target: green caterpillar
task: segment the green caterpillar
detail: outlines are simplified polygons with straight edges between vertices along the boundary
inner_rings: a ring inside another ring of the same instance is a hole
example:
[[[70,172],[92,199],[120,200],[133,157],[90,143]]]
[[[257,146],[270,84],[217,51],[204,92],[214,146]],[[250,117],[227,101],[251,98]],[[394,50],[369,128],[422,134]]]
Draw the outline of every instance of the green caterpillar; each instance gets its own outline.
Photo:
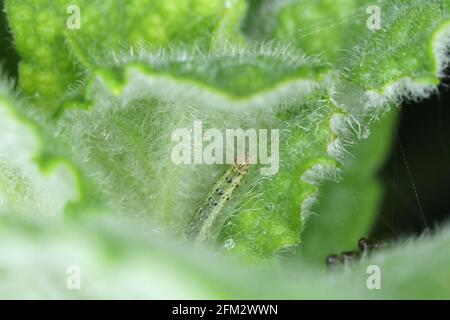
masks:
[[[188,226],[186,232],[186,236],[197,244],[214,242],[221,229],[222,224],[220,223],[223,218],[220,214],[227,201],[229,200],[234,191],[241,183],[248,171],[249,165],[248,161],[244,161],[243,163],[236,163],[228,170],[225,173],[219,181],[214,185],[213,190],[209,193],[206,201],[196,213]]]

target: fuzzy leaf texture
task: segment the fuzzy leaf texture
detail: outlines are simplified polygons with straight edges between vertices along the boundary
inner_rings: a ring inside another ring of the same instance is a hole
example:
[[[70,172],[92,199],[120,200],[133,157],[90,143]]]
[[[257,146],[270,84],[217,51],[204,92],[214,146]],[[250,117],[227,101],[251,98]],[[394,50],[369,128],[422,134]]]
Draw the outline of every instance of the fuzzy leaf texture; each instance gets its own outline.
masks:
[[[15,44],[22,58],[19,69],[20,82],[24,92],[41,100],[45,108],[56,109],[63,93],[69,91],[83,79],[96,59],[102,59],[105,52],[149,43],[155,46],[166,46],[177,43],[208,48],[213,46],[219,41],[240,41],[231,37],[239,22],[240,17],[245,9],[245,0],[211,0],[169,1],[159,0],[153,1],[139,0],[125,1],[121,0],[103,1],[80,0],[68,2],[64,0],[52,1],[26,0],[12,0],[5,3],[11,28],[14,34]],[[78,27],[75,20],[79,17]]]
[[[221,238],[222,246],[229,238],[236,244],[233,250],[247,257],[272,257],[279,249],[297,244],[301,228],[300,207],[317,188],[312,182],[300,179],[305,172],[316,166],[329,170],[330,175],[334,174],[335,160],[327,154],[327,146],[334,138],[329,126],[334,109],[320,83],[325,76],[319,71],[323,69],[319,61],[305,58],[294,50],[262,46],[250,49],[223,49],[219,52],[201,56],[191,56],[186,53],[147,54],[144,50],[136,57],[125,56],[115,65],[124,71],[115,76],[100,70],[100,84],[89,88],[94,92],[119,92],[119,99],[102,93],[93,99],[98,102],[91,111],[69,111],[57,122],[62,137],[74,142],[74,153],[85,157],[96,172],[98,182],[114,202],[113,207],[131,210],[131,214],[156,219],[156,226],[166,226],[175,234],[186,228],[187,224],[226,169],[227,165],[176,165],[171,162],[171,133],[178,128],[192,128],[195,121],[202,121],[205,128],[252,128],[281,129],[280,154],[281,164],[277,175],[264,177],[260,173],[261,165],[253,165],[242,186],[233,195],[221,214],[224,219],[236,215],[239,219],[229,224]],[[129,193],[123,194],[123,184],[129,185]],[[244,84],[248,84],[245,94],[241,91]],[[170,86],[171,96],[164,95]],[[133,132],[132,138],[125,133]],[[299,179],[292,179],[294,173]],[[258,81],[253,81],[256,74]]]
[[[64,152],[64,148],[58,147],[58,143],[51,134],[33,120],[25,110],[27,106],[17,96],[12,93],[12,85],[3,79],[0,82],[0,133],[2,137],[0,147],[0,211],[21,214],[33,219],[63,219],[64,213],[77,212],[82,208],[86,210],[99,204],[99,198],[89,180],[70,155]]]
[[[229,218],[220,238],[222,244],[230,240],[235,244],[233,250],[246,257],[271,257],[280,250],[297,245],[309,210],[322,179],[337,179],[337,165],[342,159],[345,148],[343,141],[354,138],[344,131],[346,119],[353,116],[358,124],[373,116],[373,99],[334,94],[319,88],[334,80],[345,90],[356,85],[362,96],[374,96],[355,81],[347,82],[350,76],[336,79],[328,72],[329,66],[315,59],[304,58],[297,50],[275,45],[260,45],[237,48],[232,45],[215,50],[163,49],[159,51],[142,49],[113,55],[108,60],[100,61],[96,55],[106,49],[83,45],[82,36],[76,38],[80,61],[90,61],[84,65],[90,68],[91,76],[79,90],[92,99],[94,106],[91,111],[68,111],[54,124],[62,138],[73,143],[73,151],[86,163],[114,208],[137,216],[159,229],[167,229],[176,234],[182,231],[225,169],[224,166],[176,166],[169,161],[170,147],[170,133],[177,128],[190,127],[194,120],[202,120],[207,127],[220,128],[282,128],[279,173],[273,177],[260,177],[255,167],[243,187],[233,197],[222,213],[224,218]],[[435,43],[432,35],[443,28],[446,14],[440,1],[425,5],[418,1],[412,1],[408,4],[391,6],[395,13],[386,18],[384,29],[373,34],[368,42],[373,45],[360,45],[363,58],[365,51],[378,50],[377,39],[384,36],[387,43],[396,33],[417,31],[410,19],[419,16],[429,20],[423,36],[431,47]],[[430,68],[428,72],[431,86],[437,84],[437,70]],[[11,4],[9,10],[14,31],[14,16],[22,7]],[[387,54],[397,57],[402,47],[398,42]],[[417,49],[411,54],[423,54],[429,48]],[[117,49],[112,45],[96,40],[110,50]],[[15,31],[16,43],[25,32]],[[23,3],[23,8],[30,8],[30,3]],[[283,14],[279,19],[290,21]],[[444,19],[435,20],[437,13]],[[428,17],[421,14],[430,11]],[[88,19],[84,27],[91,25]],[[123,193],[125,185],[129,192]],[[53,27],[55,31],[65,29]],[[334,50],[324,47],[329,52]]]
[[[374,176],[387,148],[395,114],[384,114],[404,98],[425,98],[435,91],[448,61],[450,30],[449,0],[378,1],[383,13],[381,30],[369,31],[366,25],[366,1],[250,1],[190,1],[73,1],[81,10],[81,28],[75,31],[66,27],[68,15],[66,1],[6,0],[6,8],[17,51],[21,57],[19,68],[19,88],[34,105],[21,106],[7,89],[0,98],[1,130],[7,138],[0,144],[0,210],[6,213],[61,215],[68,203],[81,202],[73,214],[82,216],[87,207],[84,203],[99,203],[110,216],[133,221],[150,231],[167,233],[181,240],[193,216],[204,203],[230,165],[175,165],[170,158],[172,148],[171,135],[175,129],[193,127],[195,121],[202,121],[204,128],[280,129],[279,171],[273,176],[261,176],[262,164],[251,165],[241,184],[220,211],[220,219],[209,228],[215,248],[254,263],[278,261],[278,254],[298,246],[300,259],[320,261],[328,250],[342,250],[372,227],[381,191]],[[78,246],[78,252],[89,264],[93,275],[102,267],[115,272],[129,267],[103,258],[102,246],[128,246],[126,239],[86,232],[99,247]],[[391,267],[392,284],[386,295],[416,297],[414,293],[402,290],[401,279],[394,280],[399,260],[414,261],[413,245],[399,246],[372,259]],[[316,284],[311,282],[316,297],[338,297],[337,293],[329,290],[329,282],[346,283],[346,274],[328,278],[301,262],[302,273],[322,279]],[[417,246],[427,260],[448,242],[448,229]],[[140,263],[140,253],[145,252],[143,259],[157,260],[163,250],[150,251],[140,246],[130,261],[143,278],[149,276]],[[343,295],[371,297],[358,281],[365,276],[360,265],[351,269],[354,283]],[[287,278],[277,275],[282,280],[273,286],[280,297],[305,297],[307,292],[291,287]],[[418,282],[426,291],[434,284],[438,296],[450,290],[445,285],[423,281],[427,267],[407,271],[423,280]],[[437,270],[436,277],[449,277],[444,268],[448,255],[432,261]],[[14,234],[20,239],[33,243],[27,228],[20,221]],[[226,283],[211,275],[212,282],[234,294],[238,281]],[[200,292],[184,292],[185,296],[205,297],[209,291],[202,279],[197,282]],[[339,195],[346,189],[362,191],[349,201]],[[84,232],[70,225],[57,227],[83,238]],[[48,154],[60,157],[43,168],[38,162]],[[70,247],[74,246],[61,231],[52,231]],[[248,296],[260,297],[252,282],[250,278]],[[194,262],[187,268],[203,275],[201,266]],[[39,241],[51,247],[51,241],[38,232]],[[352,221],[339,230],[334,221]],[[359,200],[365,202],[361,210],[351,210]],[[337,207],[330,201],[319,199],[338,199],[343,202]],[[46,173],[48,166],[54,169],[49,183]],[[153,292],[137,292],[136,296],[152,296]],[[170,249],[169,260],[179,255]],[[178,277],[178,269],[165,280]],[[56,140],[43,149],[42,143]],[[18,146],[11,155],[11,143]],[[86,296],[95,296],[93,288]],[[154,270],[164,269],[164,262]],[[370,156],[375,149],[379,157]],[[372,130],[375,134],[365,142]]]

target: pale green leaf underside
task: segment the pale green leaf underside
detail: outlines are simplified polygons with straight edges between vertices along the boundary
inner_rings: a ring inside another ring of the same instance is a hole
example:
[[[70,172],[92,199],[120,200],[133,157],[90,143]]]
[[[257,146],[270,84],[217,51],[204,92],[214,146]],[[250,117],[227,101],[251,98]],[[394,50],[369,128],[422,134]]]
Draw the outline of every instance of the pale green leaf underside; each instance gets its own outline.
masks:
[[[442,229],[435,235],[393,244],[377,254],[350,267],[344,272],[327,272],[303,263],[277,271],[258,271],[245,269],[206,252],[194,252],[179,247],[166,240],[142,236],[142,229],[118,227],[118,223],[80,228],[70,225],[35,225],[5,216],[0,224],[0,243],[2,272],[0,276],[0,298],[91,299],[315,299],[447,299],[450,293],[449,255],[443,254],[450,245],[450,232],[448,226]],[[378,265],[381,271],[381,290],[368,290],[366,283],[368,276],[366,270],[369,265]],[[80,290],[68,290],[68,275],[74,274],[73,267],[80,267],[82,279]]]
[[[65,209],[69,203],[80,201],[83,195],[80,190],[79,175],[71,164],[64,159],[47,154],[43,142],[44,137],[36,125],[19,112],[19,104],[8,91],[8,86],[2,82],[0,86],[0,145],[0,210],[23,214],[31,218],[46,217],[62,218]]]

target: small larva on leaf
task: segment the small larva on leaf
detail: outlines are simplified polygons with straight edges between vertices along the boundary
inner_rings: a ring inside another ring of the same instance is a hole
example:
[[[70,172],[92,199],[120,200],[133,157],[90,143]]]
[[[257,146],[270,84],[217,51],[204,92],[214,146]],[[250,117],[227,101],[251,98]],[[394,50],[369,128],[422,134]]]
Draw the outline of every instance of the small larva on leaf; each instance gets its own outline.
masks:
[[[207,197],[207,199],[193,217],[186,231],[186,236],[198,243],[214,242],[221,228],[220,224],[221,218],[221,212],[226,203],[229,201],[235,189],[239,186],[246,175],[250,164],[247,157],[244,161],[240,162],[236,161],[234,165],[219,179],[212,189],[213,190]]]

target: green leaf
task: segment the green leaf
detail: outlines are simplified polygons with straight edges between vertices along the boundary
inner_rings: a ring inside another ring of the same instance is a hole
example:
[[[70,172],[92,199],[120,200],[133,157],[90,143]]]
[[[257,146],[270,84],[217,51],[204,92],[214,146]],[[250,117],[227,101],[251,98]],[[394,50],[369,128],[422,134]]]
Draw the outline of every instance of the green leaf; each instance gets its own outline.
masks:
[[[370,31],[366,25],[369,17],[367,10],[370,5],[384,6],[384,1],[350,0],[335,1],[331,0],[306,1],[296,0],[292,1],[282,0],[263,0],[259,1],[253,1],[250,7],[249,16],[245,30],[254,39],[272,39],[293,45],[304,50],[308,55],[320,54],[330,62],[335,62],[349,49],[360,40],[369,35]]]
[[[171,1],[159,0],[155,1],[135,0],[130,1],[116,0],[106,2],[98,0],[94,1],[79,0],[69,2],[62,0],[52,1],[22,0],[6,1],[6,8],[10,25],[14,35],[16,47],[22,59],[19,69],[20,84],[25,93],[34,97],[43,97],[43,106],[53,110],[57,108],[62,94],[77,87],[92,64],[98,59],[119,49],[144,44],[150,44],[155,47],[164,46],[179,42],[192,47],[210,48],[223,41],[240,41],[240,36],[237,29],[246,7],[243,0],[186,0]]]
[[[12,212],[19,214],[25,214],[31,218],[48,217],[62,218],[64,213],[82,207],[86,210],[89,204],[94,205],[98,200],[89,181],[74,163],[69,156],[63,154],[63,148],[58,148],[58,142],[41,127],[24,111],[28,106],[23,106],[19,99],[12,94],[12,85],[0,78],[0,134],[2,138],[0,142],[0,210]]]
[[[391,299],[446,299],[450,293],[449,255],[443,254],[450,244],[450,230],[448,226],[434,234],[393,244],[375,254],[341,270],[330,272],[302,263],[279,270],[256,270],[242,267],[233,262],[204,251],[200,252],[175,244],[169,239],[148,237],[148,231],[136,226],[127,226],[119,221],[86,225],[35,224],[4,216],[0,222],[0,263],[2,267],[0,293],[0,298],[31,299],[188,299]],[[367,267],[377,265],[381,272],[381,290],[369,290],[367,286],[368,275]],[[79,290],[70,290],[76,276],[79,270],[81,276]]]
[[[13,103],[8,96],[0,95],[0,127],[2,139],[0,146],[0,180],[1,184],[0,201],[2,208],[18,212],[23,212],[32,215],[44,215],[57,216],[61,214],[67,201],[76,199],[78,195],[75,187],[76,181],[69,168],[62,163],[53,162],[47,165],[47,172],[55,171],[52,176],[47,177],[33,160],[41,150],[41,139],[33,126],[17,114]]]
[[[217,266],[221,265],[214,255],[206,252],[194,252],[188,247],[182,247],[171,239],[149,236],[149,230],[144,230],[138,225],[129,226],[120,219],[110,220],[87,224],[60,224],[52,222],[33,223],[3,214],[0,223],[0,250],[4,253],[0,258],[1,274],[0,297],[12,299],[90,299],[151,298],[196,299],[217,297],[217,299],[229,297],[235,294],[250,296],[251,289],[243,290],[235,280],[239,278],[245,281],[248,272],[238,271],[234,262],[234,272],[218,269],[208,263],[200,263],[204,259],[217,261]],[[72,276],[81,271],[80,290],[71,290]],[[116,290],[111,290],[111,285],[116,286]],[[31,272],[34,267],[37,273]]]
[[[411,98],[420,98],[429,96],[440,82],[439,78],[448,62],[447,48],[449,44],[450,16],[450,6],[448,1],[426,1],[413,0],[396,2],[390,7],[386,8],[381,29],[375,32],[371,37],[356,48],[356,53],[350,54],[341,67],[343,77],[352,83],[351,87],[357,86],[363,88],[368,101],[368,106],[379,106],[392,99],[397,100],[404,97]]]
[[[221,211],[221,220],[214,226],[220,244],[251,261],[273,259],[276,254],[297,244],[322,180],[339,178],[336,167],[343,159],[346,139],[352,144],[356,137],[346,134],[349,125],[345,120],[353,119],[365,127],[384,110],[359,97],[366,94],[363,87],[351,83],[352,94],[348,94],[346,80],[341,80],[335,92],[313,91],[321,81],[327,81],[327,66],[311,60],[312,64],[306,67],[307,60],[294,50],[268,46],[249,48],[221,48],[219,53],[183,50],[147,54],[145,49],[120,56],[113,56],[112,60],[99,65],[99,71],[93,73],[93,78],[122,97],[116,102],[91,80],[87,87],[97,95],[97,101],[107,101],[100,107],[94,107],[93,112],[75,111],[70,117],[69,125],[62,122],[64,131],[69,131],[69,141],[80,141],[82,146],[74,145],[74,152],[85,158],[92,166],[89,170],[95,174],[114,207],[138,216],[151,217],[151,225],[179,235],[211,193],[213,187],[226,170],[227,166],[203,166],[179,167],[167,161],[171,150],[170,133],[177,128],[192,128],[194,120],[202,120],[206,128],[255,128],[282,129],[280,156],[282,163],[277,175],[269,178],[258,176],[258,167],[253,168],[245,179],[244,184]],[[355,228],[354,235],[370,228],[372,209],[361,219],[360,228]],[[414,6],[399,7],[396,17]],[[357,175],[373,174],[364,168]],[[399,23],[410,24],[406,20],[391,18]],[[128,185],[127,193],[123,193],[123,185]],[[343,119],[333,124],[338,115]]]
[[[220,213],[221,219],[212,228],[219,230],[225,225],[218,244],[234,241],[233,251],[250,259],[272,258],[275,253],[284,248],[291,247],[299,242],[302,223],[300,209],[303,204],[305,211],[317,188],[318,179],[335,176],[336,159],[328,154],[328,146],[336,138],[329,123],[334,113],[339,112],[327,97],[327,93],[321,88],[327,81],[327,69],[317,59],[308,59],[291,48],[265,46],[245,48],[225,48],[216,53],[190,55],[189,52],[165,52],[154,54],[142,51],[133,56],[117,57],[114,67],[101,66],[97,79],[88,85],[97,102],[91,111],[66,111],[58,122],[61,138],[72,142],[73,152],[86,160],[95,179],[115,207],[137,216],[150,218],[153,228],[163,228],[179,235],[206,199],[216,183],[230,165],[174,165],[169,157],[175,144],[171,141],[172,132],[179,128],[193,128],[195,121],[202,121],[205,132],[208,128],[229,129],[280,129],[280,170],[275,176],[261,176],[261,164],[252,166],[241,187],[236,191]],[[119,99],[108,94],[102,84],[112,92],[119,94]]]
[[[349,154],[343,164],[340,181],[336,182],[330,181],[325,182],[320,188],[320,192],[316,202],[311,209],[313,213],[309,218],[307,226],[302,234],[302,243],[298,248],[299,258],[310,260],[323,264],[327,256],[331,254],[335,254],[352,249],[360,238],[369,236],[372,227],[378,215],[383,194],[383,189],[378,177],[378,171],[385,160],[392,143],[392,138],[398,112],[394,109],[377,122],[371,128],[369,133],[362,124],[353,120],[349,126],[360,138],[355,137],[356,144],[349,146],[348,150]]]
[[[410,1],[394,6],[385,6],[383,10],[383,29],[376,32],[358,47],[357,54],[349,54],[342,64],[344,80],[337,86],[334,98],[339,106],[354,115],[363,115],[362,120],[353,121],[352,130],[363,131],[372,128],[374,136],[364,143],[348,150],[353,155],[345,161],[343,168],[343,181],[339,183],[325,183],[320,189],[321,195],[312,210],[316,215],[311,215],[310,222],[302,236],[303,242],[299,249],[301,258],[323,261],[328,254],[337,253],[347,250],[361,237],[369,233],[378,209],[381,192],[378,183],[373,178],[378,163],[382,162],[389,145],[393,120],[392,116],[378,124],[367,126],[367,119],[378,118],[392,105],[392,100],[397,103],[406,98],[425,98],[433,92],[446,65],[445,47],[448,42],[448,12],[442,1],[424,3],[419,1]],[[385,70],[403,75],[393,79]],[[423,65],[410,66],[407,61],[420,61]],[[369,84],[375,79],[379,79],[378,84]],[[349,144],[356,140],[351,138]],[[357,73],[363,76],[359,79]]]
[[[347,298],[445,298],[450,295],[449,254],[450,234],[448,225],[436,234],[396,243],[331,273],[311,261],[321,261],[325,255],[355,248],[355,240],[370,230],[381,191],[374,175],[385,154],[394,119],[393,115],[374,125],[390,107],[405,98],[425,98],[434,91],[449,60],[447,52],[450,37],[448,0],[380,1],[382,30],[371,32],[367,27],[367,1],[250,1],[250,11],[243,27],[253,46],[246,45],[238,29],[246,8],[245,1],[193,0],[72,1],[81,9],[81,30],[67,29],[67,3],[60,0],[7,0],[8,17],[21,58],[19,82],[27,97],[35,99],[41,108],[21,102],[6,85],[0,84],[0,249],[0,296],[27,298]],[[243,171],[227,171],[234,165],[175,165],[171,160],[173,131],[180,128],[192,129],[195,121],[202,121],[204,128],[280,129],[280,168],[275,176],[261,176],[262,164],[251,165]],[[231,253],[253,263],[277,261],[277,255],[298,246],[301,257],[269,270],[247,269],[236,263],[178,241],[172,245],[160,231],[183,239],[192,222],[204,232],[203,244],[215,246],[223,253]],[[17,217],[62,216],[63,212],[82,217],[91,214],[90,219],[59,223],[51,219],[35,224]],[[380,266],[383,290],[367,290],[368,265]],[[83,289],[72,291],[66,286],[69,266],[81,267]],[[223,184],[229,200],[219,198],[220,206],[210,201],[218,183]],[[332,65],[307,57],[296,49],[315,55],[322,54]],[[193,218],[199,213],[215,213],[206,222]],[[225,185],[239,173],[240,187]],[[373,135],[366,142],[356,145],[371,130]],[[92,218],[106,212],[109,221]],[[68,111],[67,105],[86,107]],[[47,110],[59,110],[52,117]],[[272,44],[261,44],[261,38]]]
[[[290,30],[297,30],[305,22],[290,13],[314,12],[310,15],[323,22],[332,19],[347,22],[336,28],[328,26],[315,41],[312,37],[294,44],[313,54],[322,52],[332,63],[340,59],[339,49],[349,49],[357,39],[367,38],[358,48],[348,53],[345,67],[337,67],[309,58],[288,46],[260,44],[251,46],[239,44],[223,45],[223,39],[240,38],[236,29],[243,12],[243,4],[224,9],[229,2],[209,2],[211,11],[198,16],[212,18],[189,24],[192,19],[182,3],[152,2],[157,8],[149,13],[141,9],[138,2],[123,7],[133,11],[122,20],[116,16],[121,2],[116,1],[103,5],[78,2],[86,20],[80,30],[69,30],[64,27],[67,16],[61,15],[62,3],[8,2],[7,8],[17,47],[23,58],[20,80],[26,93],[57,99],[52,108],[59,108],[59,117],[40,122],[56,132],[62,144],[71,145],[72,152],[88,173],[116,213],[136,218],[155,230],[166,230],[178,236],[184,232],[195,213],[202,209],[217,182],[231,165],[191,166],[174,165],[170,160],[172,131],[179,128],[192,128],[194,121],[201,120],[205,128],[231,128],[280,129],[280,166],[278,175],[267,177],[260,176],[261,165],[252,165],[240,188],[234,192],[209,231],[212,244],[218,237],[218,245],[251,261],[274,260],[277,253],[297,245],[323,179],[339,179],[339,166],[344,163],[347,146],[357,140],[350,131],[352,123],[360,123],[364,131],[386,110],[391,98],[426,96],[436,87],[439,75],[447,61],[443,54],[448,38],[448,13],[443,1],[431,1],[424,5],[418,0],[412,1],[383,3],[383,29],[372,33],[366,27],[358,28],[353,24],[364,25],[365,19],[347,20],[345,13],[360,3],[348,0],[342,7],[328,1],[312,3],[299,2],[283,3],[275,12],[273,28],[263,38],[282,42],[290,39]],[[61,104],[74,96],[93,103],[88,110],[66,110]],[[159,16],[160,28],[136,25],[136,21],[146,21],[146,14]],[[32,8],[38,9],[38,27],[32,28],[25,18]],[[369,228],[371,209],[354,232]],[[372,176],[373,172],[364,167],[354,176]],[[175,27],[179,21],[190,28],[181,30]],[[182,48],[156,51],[155,46]],[[137,49],[146,41],[150,41],[149,49]],[[393,73],[385,72],[384,63],[391,65]],[[168,39],[161,36],[168,30],[174,32]],[[167,10],[177,13],[164,20]],[[259,19],[250,19],[247,30]],[[111,19],[107,20],[101,15],[111,13]],[[188,37],[194,44],[186,44]]]

